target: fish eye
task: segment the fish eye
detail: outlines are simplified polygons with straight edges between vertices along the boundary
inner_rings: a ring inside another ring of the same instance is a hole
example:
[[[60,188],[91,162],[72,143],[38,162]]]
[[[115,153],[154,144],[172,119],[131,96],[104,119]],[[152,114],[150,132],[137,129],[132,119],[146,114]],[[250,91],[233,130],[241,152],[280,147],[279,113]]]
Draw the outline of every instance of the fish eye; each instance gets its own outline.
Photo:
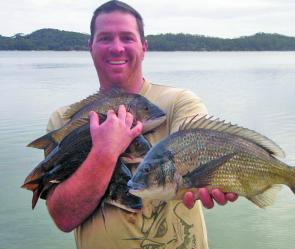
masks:
[[[144,108],[147,112],[149,109],[149,107],[147,106]]]
[[[149,167],[145,167],[142,169],[143,173],[149,173],[150,172],[150,168]]]

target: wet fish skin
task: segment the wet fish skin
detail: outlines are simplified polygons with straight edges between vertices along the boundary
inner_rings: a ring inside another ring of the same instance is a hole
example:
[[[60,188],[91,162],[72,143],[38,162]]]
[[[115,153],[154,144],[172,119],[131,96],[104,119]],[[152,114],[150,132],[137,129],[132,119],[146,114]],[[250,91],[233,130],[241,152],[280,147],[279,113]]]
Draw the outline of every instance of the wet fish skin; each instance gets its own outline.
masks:
[[[113,89],[105,94],[100,92],[91,96],[86,99],[71,105],[64,115],[64,118],[69,120],[64,126],[59,129],[50,132],[28,144],[27,146],[42,149],[52,148],[62,141],[62,139],[79,126],[89,122],[88,118],[88,114],[90,111],[94,111],[101,115],[106,115],[108,110],[113,109],[116,113],[120,105],[125,105],[127,111],[133,114],[134,118],[134,122],[139,121],[143,122],[143,134],[150,131],[164,122],[166,118],[164,111],[163,111],[144,97],[138,94],[124,92],[119,89]]]
[[[119,159],[111,180],[109,184],[108,188],[104,196],[103,201],[104,203],[108,203],[113,205],[124,209],[128,211],[135,212],[141,209],[142,207],[142,199],[129,193],[129,189],[127,185],[128,181],[132,178],[132,174],[128,167],[124,164],[122,160]]]
[[[235,192],[242,196],[244,196],[261,208],[273,204],[276,194],[279,189],[278,185],[285,184],[295,193],[295,168],[287,165],[273,156],[278,150],[278,154],[282,154],[279,149],[266,138],[253,131],[243,128],[235,126],[224,124],[215,120],[215,130],[207,127],[213,124],[208,122],[209,125],[202,128],[193,128],[176,132],[160,142],[149,151],[128,184],[131,193],[142,198],[166,200],[178,198],[183,198],[179,193],[191,188],[206,187],[210,189],[215,188],[219,188],[225,192]]]
[[[92,146],[92,142],[89,128],[89,124],[86,124],[77,128],[64,138],[60,144],[53,149],[45,159],[38,164],[26,178],[22,187],[34,192],[32,203],[32,207],[34,208],[40,195],[42,197],[46,195],[48,189],[55,184],[63,181],[73,174],[86,158]],[[138,161],[138,156],[142,157],[150,148],[149,142],[141,135],[134,139],[130,145],[130,147],[124,154],[124,158],[128,158],[130,162]]]

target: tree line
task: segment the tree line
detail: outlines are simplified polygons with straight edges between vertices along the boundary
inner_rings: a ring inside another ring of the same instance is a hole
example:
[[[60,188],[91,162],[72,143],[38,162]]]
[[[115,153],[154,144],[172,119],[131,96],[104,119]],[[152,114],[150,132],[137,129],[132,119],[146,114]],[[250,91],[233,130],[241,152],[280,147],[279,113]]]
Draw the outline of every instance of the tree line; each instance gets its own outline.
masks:
[[[295,51],[295,38],[278,34],[257,33],[257,34],[250,36],[243,36],[238,38],[230,39],[211,37],[201,35],[183,34],[184,33],[176,34],[167,33],[169,34],[148,35],[146,38],[149,45],[149,51]],[[11,37],[5,37],[0,35],[0,50],[43,50],[66,51],[76,50],[79,51],[88,50],[87,44],[90,35],[74,32],[62,31],[55,29],[41,29],[27,35],[21,34],[17,34]]]

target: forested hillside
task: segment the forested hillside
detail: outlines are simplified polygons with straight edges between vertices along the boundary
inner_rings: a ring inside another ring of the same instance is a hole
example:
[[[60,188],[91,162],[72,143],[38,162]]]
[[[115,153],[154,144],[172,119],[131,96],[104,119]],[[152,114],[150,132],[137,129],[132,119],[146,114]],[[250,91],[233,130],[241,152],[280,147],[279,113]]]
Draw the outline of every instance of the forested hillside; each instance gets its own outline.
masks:
[[[184,34],[168,34],[148,35],[147,38],[149,45],[149,51],[295,51],[295,38],[277,34],[258,33],[252,36],[244,36],[239,38],[229,39],[210,37],[199,35]],[[90,35],[74,32],[62,31],[55,29],[41,29],[27,35],[17,34],[11,37],[5,37],[0,35],[0,50],[53,50],[58,51],[81,50],[87,50],[87,43]]]

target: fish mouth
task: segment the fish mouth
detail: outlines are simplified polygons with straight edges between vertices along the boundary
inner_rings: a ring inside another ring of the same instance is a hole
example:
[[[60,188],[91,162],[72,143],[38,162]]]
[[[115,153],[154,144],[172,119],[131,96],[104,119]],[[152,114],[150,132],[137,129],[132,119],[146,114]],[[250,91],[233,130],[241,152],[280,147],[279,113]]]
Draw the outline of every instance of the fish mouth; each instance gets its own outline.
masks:
[[[145,187],[145,185],[141,183],[137,183],[132,181],[133,180],[129,180],[127,184],[128,188],[129,188],[129,192],[132,191],[139,191],[144,189]]]
[[[140,183],[133,182],[132,180],[129,180],[127,184],[127,185],[129,189],[129,193],[132,195],[139,197],[141,197],[141,193],[142,193],[145,187],[145,185]]]
[[[143,134],[154,129],[163,123],[166,119],[166,115],[165,114],[161,114],[150,118],[147,120],[143,122]]]

